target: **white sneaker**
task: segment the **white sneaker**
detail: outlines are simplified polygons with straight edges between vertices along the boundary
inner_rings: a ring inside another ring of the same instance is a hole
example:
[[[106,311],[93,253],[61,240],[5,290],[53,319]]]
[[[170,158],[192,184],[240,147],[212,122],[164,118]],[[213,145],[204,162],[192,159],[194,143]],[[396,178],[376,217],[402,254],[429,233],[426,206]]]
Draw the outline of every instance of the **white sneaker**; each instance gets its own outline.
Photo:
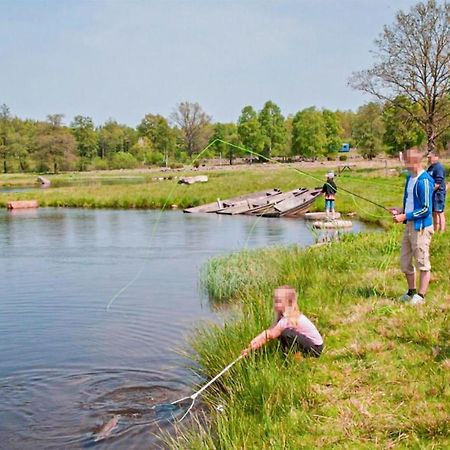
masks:
[[[414,305],[421,304],[425,302],[424,298],[417,294],[413,294],[415,295],[411,298],[410,304]]]
[[[399,297],[399,301],[404,302],[409,302],[412,298],[413,297],[408,294],[409,293],[404,293],[403,295]]]

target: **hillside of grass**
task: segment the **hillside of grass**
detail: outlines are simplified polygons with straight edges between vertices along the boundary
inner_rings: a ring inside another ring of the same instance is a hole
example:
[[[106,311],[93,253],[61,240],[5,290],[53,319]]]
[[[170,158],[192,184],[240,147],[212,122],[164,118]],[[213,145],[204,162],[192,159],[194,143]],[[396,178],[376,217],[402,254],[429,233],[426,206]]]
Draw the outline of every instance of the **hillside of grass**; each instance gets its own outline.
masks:
[[[447,234],[434,235],[432,245],[432,280],[425,304],[416,306],[400,303],[397,299],[405,290],[404,276],[399,269],[399,256],[402,227],[397,225],[386,232],[344,236],[341,241],[305,249],[295,247],[266,249],[228,255],[212,259],[202,275],[213,302],[229,302],[237,311],[221,326],[214,325],[199,329],[191,341],[206,379],[210,378],[232,361],[257,333],[273,322],[271,293],[277,285],[290,284],[299,291],[299,306],[318,327],[325,339],[325,350],[320,358],[302,358],[299,362],[291,355],[283,356],[274,341],[238,363],[203,396],[209,412],[181,429],[177,438],[168,438],[169,447],[179,449],[215,449],[386,448],[442,449],[450,447],[450,278],[448,267],[450,256],[450,240]],[[222,413],[215,408],[223,405]]]

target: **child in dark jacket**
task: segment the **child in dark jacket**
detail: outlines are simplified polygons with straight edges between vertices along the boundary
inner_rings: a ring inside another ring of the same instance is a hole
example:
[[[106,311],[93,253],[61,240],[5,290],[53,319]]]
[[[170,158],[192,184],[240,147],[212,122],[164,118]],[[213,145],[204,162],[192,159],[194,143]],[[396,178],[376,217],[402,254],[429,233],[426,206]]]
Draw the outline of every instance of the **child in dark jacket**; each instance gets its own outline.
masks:
[[[334,172],[330,172],[326,174],[327,180],[325,184],[324,184],[322,188],[322,192],[325,198],[325,209],[326,217],[329,218],[331,212],[331,218],[334,219],[335,217],[335,200],[337,189],[337,187],[334,181]]]

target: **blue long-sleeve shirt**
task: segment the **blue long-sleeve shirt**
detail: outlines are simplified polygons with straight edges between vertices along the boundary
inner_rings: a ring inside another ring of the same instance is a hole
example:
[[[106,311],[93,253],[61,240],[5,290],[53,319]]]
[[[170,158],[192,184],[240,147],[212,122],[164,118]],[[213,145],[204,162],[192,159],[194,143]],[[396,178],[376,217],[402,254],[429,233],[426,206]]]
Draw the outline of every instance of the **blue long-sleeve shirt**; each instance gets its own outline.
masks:
[[[418,178],[413,189],[413,201],[414,207],[412,212],[406,212],[406,221],[414,221],[414,226],[416,230],[420,230],[424,228],[432,225],[432,198],[434,186],[434,180],[427,172],[423,171]],[[403,203],[404,212],[405,211],[408,192],[407,189],[411,175],[408,175],[405,185]]]

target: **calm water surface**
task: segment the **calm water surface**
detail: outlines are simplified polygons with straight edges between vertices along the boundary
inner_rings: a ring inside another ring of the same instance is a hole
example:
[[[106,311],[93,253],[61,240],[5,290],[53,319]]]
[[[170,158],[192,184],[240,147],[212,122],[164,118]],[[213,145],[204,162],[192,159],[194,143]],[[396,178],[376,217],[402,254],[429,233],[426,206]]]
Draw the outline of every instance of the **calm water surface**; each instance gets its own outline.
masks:
[[[30,211],[0,212],[0,449],[67,449],[89,448],[132,449],[155,448],[159,441],[155,435],[159,427],[167,429],[171,424],[155,424],[154,404],[171,401],[193,392],[193,384],[203,382],[194,375],[179,351],[186,348],[186,338],[201,321],[218,319],[199,287],[199,269],[212,256],[249,247],[296,243],[307,246],[313,242],[313,237],[301,219],[261,219],[243,216],[189,215],[178,212],[59,209],[43,208]],[[95,433],[116,413],[121,416],[118,426],[108,439],[94,443]],[[353,231],[361,230],[363,225],[355,223]]]

